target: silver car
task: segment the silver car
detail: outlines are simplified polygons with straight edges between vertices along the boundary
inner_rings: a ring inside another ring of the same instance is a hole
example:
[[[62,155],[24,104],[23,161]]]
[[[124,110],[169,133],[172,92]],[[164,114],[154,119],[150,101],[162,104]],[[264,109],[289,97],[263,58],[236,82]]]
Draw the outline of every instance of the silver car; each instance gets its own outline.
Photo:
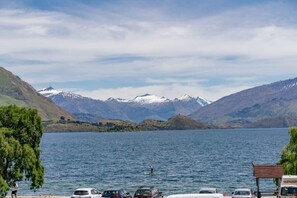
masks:
[[[255,198],[255,196],[252,189],[248,188],[238,188],[240,189],[235,189],[234,193],[233,191],[232,194],[232,198]]]
[[[101,194],[94,188],[80,188],[76,189],[74,193],[71,197],[72,198],[101,198]]]

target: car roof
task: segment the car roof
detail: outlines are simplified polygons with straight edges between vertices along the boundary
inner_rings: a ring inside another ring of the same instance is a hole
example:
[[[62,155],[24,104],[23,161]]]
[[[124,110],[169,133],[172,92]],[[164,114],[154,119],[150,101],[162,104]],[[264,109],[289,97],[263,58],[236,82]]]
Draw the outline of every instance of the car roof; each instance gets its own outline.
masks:
[[[239,189],[235,189],[235,191],[251,191],[251,189],[249,188],[237,188]]]
[[[96,188],[78,188],[74,191],[88,191]]]
[[[224,197],[223,194],[219,193],[207,194],[199,194],[196,193],[192,194],[176,194],[167,196],[167,198],[222,198]]]
[[[202,190],[214,190],[214,191],[218,189],[215,188],[207,187],[203,187],[199,190],[201,191]]]
[[[156,187],[152,186],[141,186],[137,189],[154,189]]]
[[[112,189],[107,189],[103,191],[115,191],[124,190],[121,188],[114,188],[116,189],[110,188]]]

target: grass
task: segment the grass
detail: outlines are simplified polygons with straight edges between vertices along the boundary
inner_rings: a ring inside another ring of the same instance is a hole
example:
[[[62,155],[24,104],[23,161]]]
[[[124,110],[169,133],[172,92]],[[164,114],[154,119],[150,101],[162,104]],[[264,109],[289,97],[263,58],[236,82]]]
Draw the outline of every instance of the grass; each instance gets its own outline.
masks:
[[[0,81],[1,87],[4,91],[5,90],[9,89],[14,88],[13,84],[12,84],[10,79],[9,78],[9,77],[6,73],[0,72]]]
[[[2,95],[0,95],[0,106],[3,106],[10,105],[14,104],[18,106],[27,106],[25,103],[25,102],[18,100],[15,99],[8,96]]]

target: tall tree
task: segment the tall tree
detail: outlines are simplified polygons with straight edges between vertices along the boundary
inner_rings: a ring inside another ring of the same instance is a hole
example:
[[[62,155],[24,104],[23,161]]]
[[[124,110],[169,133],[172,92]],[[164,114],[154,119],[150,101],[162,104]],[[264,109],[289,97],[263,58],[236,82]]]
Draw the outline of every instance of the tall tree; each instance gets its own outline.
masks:
[[[282,165],[284,169],[286,175],[297,175],[297,128],[290,128],[289,131],[290,138],[289,142],[282,151],[281,158],[278,163]]]
[[[42,121],[36,109],[27,109],[13,105],[11,106],[4,106],[0,107],[0,183],[0,197],[6,196],[10,186],[15,182],[23,180],[25,178],[31,182],[31,189],[35,190],[43,185],[44,181],[44,168],[40,159],[41,150],[39,146],[42,135]]]

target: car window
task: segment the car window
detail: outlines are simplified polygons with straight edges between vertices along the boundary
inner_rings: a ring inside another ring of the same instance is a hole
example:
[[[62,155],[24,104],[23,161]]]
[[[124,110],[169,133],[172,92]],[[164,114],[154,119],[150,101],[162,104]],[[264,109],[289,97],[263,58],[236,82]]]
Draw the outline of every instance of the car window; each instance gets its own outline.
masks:
[[[152,195],[151,190],[147,189],[140,189],[136,191],[135,195],[146,195],[147,196],[148,195]]]
[[[119,192],[120,195],[123,196],[125,195],[125,190],[121,189]]]
[[[234,195],[250,195],[250,192],[248,191],[235,191]]]
[[[99,194],[97,190],[93,189],[91,190],[91,194]]]
[[[198,193],[203,194],[216,193],[214,191],[208,190],[202,190]]]
[[[103,196],[112,196],[117,195],[117,191],[111,190],[107,191],[105,191],[103,192]]]
[[[295,195],[293,196],[297,195],[297,188],[295,187],[283,187],[281,190],[281,195]]]
[[[88,195],[88,191],[78,190],[80,191],[76,191],[75,190],[74,195]]]

